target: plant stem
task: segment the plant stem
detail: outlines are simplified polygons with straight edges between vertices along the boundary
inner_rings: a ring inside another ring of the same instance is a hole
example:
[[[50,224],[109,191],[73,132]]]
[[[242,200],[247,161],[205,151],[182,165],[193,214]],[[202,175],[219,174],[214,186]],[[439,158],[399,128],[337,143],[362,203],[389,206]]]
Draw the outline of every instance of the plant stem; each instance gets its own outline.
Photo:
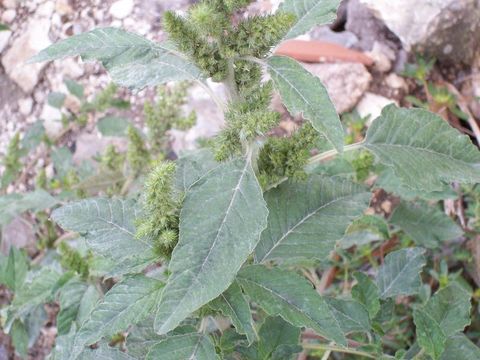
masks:
[[[335,156],[340,153],[335,149],[334,149],[327,151],[314,156],[310,158],[309,163],[309,164],[313,164],[323,162],[321,161],[327,160]],[[354,151],[359,149],[363,147],[363,142],[358,142],[344,147],[344,152]]]
[[[302,345],[304,349],[311,350],[321,350],[337,352],[350,354],[355,355],[363,356],[368,358],[375,359],[377,358],[377,356],[369,353],[353,349],[345,348],[332,345],[324,344],[315,344],[303,343]]]

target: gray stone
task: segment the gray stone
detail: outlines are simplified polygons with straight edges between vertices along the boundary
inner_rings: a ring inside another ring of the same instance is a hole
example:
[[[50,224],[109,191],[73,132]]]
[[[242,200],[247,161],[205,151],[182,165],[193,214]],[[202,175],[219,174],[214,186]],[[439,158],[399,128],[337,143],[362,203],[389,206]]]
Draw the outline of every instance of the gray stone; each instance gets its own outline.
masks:
[[[0,31],[0,55],[6,47],[12,34],[12,31]]]
[[[313,40],[323,41],[338,44],[348,48],[355,46],[359,40],[357,36],[353,33],[349,31],[336,32],[331,30],[329,26],[320,26],[315,28],[308,33],[308,37]]]
[[[130,15],[132,12],[134,7],[134,3],[133,0],[118,0],[111,5],[109,12],[114,18],[119,19],[123,19]]]
[[[476,0],[404,0],[400,1],[382,0],[360,0],[360,2],[368,7],[376,17],[385,23],[391,31],[397,35],[408,51],[425,53],[442,61],[472,63],[476,52],[480,49],[480,2]]]
[[[18,248],[22,248],[33,247],[35,244],[35,234],[31,225],[23,218],[19,216],[12,220],[13,221],[2,229],[2,240],[0,248],[1,253],[8,254],[10,247],[13,246]]]
[[[308,71],[319,77],[322,82],[325,86],[338,113],[343,113],[352,110],[367,90],[372,79],[370,74],[364,65],[357,63],[335,63],[331,64],[303,64]]]
[[[369,8],[358,0],[349,0],[347,7],[347,21],[344,28],[358,36],[359,41],[356,45],[357,48],[366,51],[372,50],[374,43],[377,42],[385,44],[392,49],[400,49],[399,41],[396,37],[381,20],[377,18]]]
[[[10,48],[2,58],[2,63],[8,76],[21,87],[24,92],[29,93],[34,89],[39,79],[40,72],[46,65],[45,63],[29,64],[24,63],[30,58],[41,50],[51,44],[48,34],[50,26],[49,18],[33,19],[28,25],[26,32],[14,40]]]

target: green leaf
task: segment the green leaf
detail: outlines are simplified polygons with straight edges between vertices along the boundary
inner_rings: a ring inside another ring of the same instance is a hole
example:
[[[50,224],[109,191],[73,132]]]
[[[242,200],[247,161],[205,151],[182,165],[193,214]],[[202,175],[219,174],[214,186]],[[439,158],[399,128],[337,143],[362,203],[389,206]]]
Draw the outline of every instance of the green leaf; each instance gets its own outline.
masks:
[[[275,85],[281,96],[284,103],[291,115],[303,114],[304,118],[312,123],[313,127],[328,140],[337,151],[342,152],[344,143],[344,131],[340,119],[330,98],[324,86],[318,77],[314,76],[293,59],[286,57],[273,56],[269,58],[267,64],[269,72]]]
[[[33,125],[29,127],[25,135],[21,141],[22,148],[28,151],[32,150],[38,146],[43,140],[45,133],[45,128],[42,121],[38,119]]]
[[[126,278],[114,286],[105,296],[103,300],[96,305],[89,316],[78,331],[75,337],[72,349],[72,354],[73,358],[83,350],[85,345],[89,345],[99,340],[103,337],[111,336],[121,331],[125,331],[129,326],[145,319],[153,310],[156,302],[163,288],[164,284],[157,280],[140,275],[135,275]]]
[[[447,199],[454,199],[458,197],[458,194],[453,190],[449,184],[443,184],[441,190],[437,191],[430,191],[428,192],[416,190],[408,187],[403,184],[400,178],[396,176],[392,168],[386,167],[379,175],[375,183],[375,186],[385,190],[398,196],[405,200],[414,200],[418,198],[427,200],[436,201]]]
[[[285,37],[287,39],[293,38],[306,33],[315,26],[328,24],[332,22],[336,19],[337,10],[341,0],[305,0],[301,1],[297,0],[285,0],[279,10],[295,14],[297,17],[297,22],[290,30]]]
[[[157,312],[155,328],[158,333],[164,334],[173,329],[194,311],[223,293],[232,283],[237,272],[254,249],[265,226],[268,213],[260,187],[250,164],[241,159],[236,159],[219,166],[195,183],[187,193],[180,216],[180,234],[179,241],[173,252],[169,267],[171,274],[162,296]]]
[[[12,326],[10,333],[12,340],[12,344],[15,348],[15,352],[23,358],[27,358],[28,349],[28,345],[29,339],[27,331],[23,323],[19,320],[15,320]]]
[[[380,309],[380,300],[379,289],[370,277],[363,273],[357,272],[353,275],[357,282],[353,287],[351,293],[352,293],[352,297],[360,303],[364,305],[368,312],[370,317],[370,319],[374,319]]]
[[[421,279],[419,275],[426,262],[424,255],[424,249],[418,248],[406,248],[391,253],[386,256],[384,264],[380,267],[377,275],[376,282],[380,292],[380,297],[383,299],[400,295],[412,295],[418,293],[421,284]]]
[[[79,306],[83,296],[88,287],[87,284],[77,279],[73,279],[63,286],[60,292],[59,302],[60,306],[60,311],[57,316],[57,327],[59,335],[68,334],[70,330],[71,324],[75,321],[78,311]]]
[[[445,346],[445,351],[441,354],[440,360],[449,360],[453,359],[458,360],[476,360],[480,359],[480,349],[473,343],[463,334],[456,334],[447,339]]]
[[[292,358],[295,353],[301,352],[302,348],[299,345],[300,329],[283,320],[281,317],[268,317],[264,322],[259,330],[258,355],[257,359],[287,360]]]
[[[59,109],[63,107],[66,97],[67,96],[63,93],[59,92],[52,92],[48,94],[47,101],[49,105],[55,108]]]
[[[19,290],[23,285],[26,277],[28,268],[28,264],[27,257],[24,252],[18,249],[11,245],[5,269],[4,272],[3,279],[5,283],[11,290],[15,292]]]
[[[70,56],[80,55],[84,61],[93,60],[99,60],[110,74],[114,82],[130,88],[140,89],[149,86],[155,86],[170,81],[193,80],[201,78],[200,70],[170,46],[166,44],[156,44],[136,34],[119,29],[111,28],[100,28],[65,39],[43,50],[28,62],[50,61]]]
[[[68,204],[55,210],[52,214],[52,219],[64,229],[77,232],[85,236],[87,244],[95,254],[98,254],[112,260],[116,263],[121,263],[127,259],[136,258],[155,257],[153,250],[153,245],[145,239],[137,239],[135,235],[135,220],[138,216],[134,200],[107,199],[103,198],[97,198],[93,199],[88,199]]]
[[[220,311],[226,316],[230,318],[238,333],[246,335],[250,345],[257,337],[255,330],[253,326],[253,322],[248,301],[244,296],[236,280],[227,290],[209,304],[209,306],[218,311]]]
[[[99,348],[95,349],[87,349],[80,355],[79,360],[138,360],[128,354],[123,352],[116,348],[110,347],[106,344],[102,344]]]
[[[8,31],[9,29],[9,27],[7,25],[0,23],[0,31]]]
[[[98,121],[97,126],[100,133],[104,136],[125,136],[128,127],[131,122],[126,118],[115,116],[105,116]]]
[[[463,232],[460,226],[442,211],[435,207],[429,206],[427,203],[421,202],[412,203],[402,202],[394,211],[389,221],[393,224],[399,227],[414,240],[417,245],[429,248],[436,248],[446,241],[453,240],[461,236]]]
[[[35,191],[23,194],[16,193],[0,196],[0,226],[8,225],[15,217],[27,211],[38,212],[52,207],[57,204],[57,200],[45,191],[40,189]]]
[[[8,312],[8,320],[5,326],[7,332],[14,320],[23,317],[40,305],[53,298],[52,292],[61,276],[56,270],[46,267],[33,275],[30,281],[25,284],[17,291]]]
[[[360,303],[354,300],[348,300],[329,297],[325,297],[325,299],[341,328],[344,333],[361,332],[369,332],[371,327],[369,318],[369,314],[364,306]]]
[[[255,256],[257,263],[275,259],[289,260],[294,259],[325,259],[335,247],[335,243],[343,237],[348,226],[355,218],[361,216],[363,212],[368,206],[370,194],[366,189],[349,181],[336,178],[328,178],[312,174],[306,182],[290,181],[286,182],[266,193],[265,197],[269,210],[268,224],[267,228],[262,234],[261,239],[255,250]]]
[[[449,182],[472,183],[480,182],[480,152],[472,143],[468,136],[461,134],[439,116],[421,109],[400,109],[393,105],[384,108],[380,117],[376,119],[368,129],[364,146],[375,154],[379,161],[385,165],[391,167],[404,185],[412,189],[428,192],[444,190],[444,184]]]
[[[177,188],[182,191],[186,191],[196,182],[210,171],[220,164],[214,160],[214,156],[210,149],[201,149],[181,157],[176,162],[176,167],[175,184]]]
[[[445,349],[445,343],[448,337],[462,331],[466,326],[470,324],[470,313],[471,305],[470,300],[471,294],[458,284],[453,283],[440,290],[421,308],[414,310],[414,320],[416,327],[417,341],[424,351],[435,359],[438,359]]]
[[[64,82],[69,92],[76,97],[81,100],[84,96],[84,88],[82,85],[75,81],[70,79],[66,79]]]
[[[283,270],[277,268],[269,269],[261,265],[252,265],[246,267],[239,272],[237,279],[239,283],[251,299],[260,306],[270,315],[275,316],[279,315],[294,326],[311,328],[327,339],[334,341],[342,345],[346,345],[345,335],[328,303],[317,293],[306,279],[292,272]]]
[[[198,360],[208,360],[219,359],[216,354],[214,345],[208,336],[196,333],[192,333],[190,334],[171,336],[159,342],[150,349],[145,360],[158,360],[156,359],[169,360],[187,359]]]
[[[73,155],[70,150],[66,147],[61,147],[52,151],[51,156],[53,164],[58,175],[60,178],[66,177],[73,167]]]

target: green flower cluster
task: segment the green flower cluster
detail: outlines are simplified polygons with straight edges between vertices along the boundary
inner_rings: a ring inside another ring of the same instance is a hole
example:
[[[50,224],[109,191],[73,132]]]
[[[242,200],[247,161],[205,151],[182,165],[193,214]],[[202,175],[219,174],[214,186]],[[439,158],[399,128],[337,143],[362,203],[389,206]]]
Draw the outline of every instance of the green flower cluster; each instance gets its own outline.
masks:
[[[242,57],[252,56],[261,57],[265,56],[273,46],[277,44],[286,33],[295,20],[293,15],[282,13],[266,16],[257,16],[241,21],[235,26],[231,20],[233,12],[249,4],[249,0],[240,1],[226,0],[205,0],[192,7],[186,17],[179,16],[172,12],[167,12],[164,17],[164,28],[181,51],[189,55],[196,64],[210,77],[217,81],[222,81],[226,79],[238,60]],[[232,70],[237,72],[237,68]]]
[[[7,149],[5,157],[3,158],[2,163],[5,167],[3,175],[1,179],[1,184],[0,188],[4,188],[14,179],[16,175],[21,169],[21,164],[20,160],[21,156],[21,147],[20,134],[16,133],[9,143]]]
[[[128,128],[127,133],[129,142],[126,155],[127,161],[130,167],[135,173],[139,173],[149,165],[150,159],[150,154],[145,145],[145,141],[140,133],[134,126],[130,125]]]
[[[173,181],[175,174],[176,167],[174,163],[166,161],[158,164],[148,176],[145,183],[144,198],[144,216],[137,225],[137,237],[142,238],[146,237],[153,239],[159,254],[164,257],[169,258],[178,240],[179,213],[181,206],[181,198],[174,188]]]
[[[308,161],[311,155],[311,151],[316,147],[320,139],[317,131],[312,127],[310,123],[305,123],[299,130],[290,137],[272,137],[268,138],[259,155],[258,162],[259,181],[263,188],[276,184],[285,177],[297,179],[305,179],[306,175],[304,168]]]
[[[88,255],[87,258],[82,257],[78,251],[72,248],[64,242],[59,244],[59,249],[61,257],[61,265],[65,268],[75,272],[80,275],[83,279],[87,279],[89,275],[89,266]]]
[[[186,117],[182,115],[181,108],[186,102],[188,83],[181,83],[174,87],[160,86],[157,90],[157,95],[156,102],[152,103],[147,101],[144,105],[144,110],[145,120],[148,130],[148,139],[152,150],[159,153],[165,151],[168,141],[166,133],[170,129],[175,128],[181,130],[185,130],[193,126],[196,121],[196,115],[193,111]]]

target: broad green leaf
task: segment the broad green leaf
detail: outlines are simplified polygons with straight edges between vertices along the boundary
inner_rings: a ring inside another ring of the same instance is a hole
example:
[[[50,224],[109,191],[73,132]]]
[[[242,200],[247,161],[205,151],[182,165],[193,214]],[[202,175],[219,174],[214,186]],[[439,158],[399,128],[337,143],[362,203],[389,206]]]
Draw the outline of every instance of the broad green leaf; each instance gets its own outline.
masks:
[[[57,174],[60,178],[66,177],[73,168],[74,164],[73,163],[73,155],[71,151],[66,147],[60,147],[52,151],[51,156],[54,167]]]
[[[274,259],[288,260],[297,259],[326,259],[335,246],[336,242],[343,237],[348,226],[355,218],[359,217],[368,206],[370,194],[366,189],[349,181],[336,178],[328,178],[313,174],[306,182],[288,181],[269,191],[265,195],[269,213],[267,229],[262,233],[261,239],[255,250],[255,257],[257,262],[263,262]]]
[[[0,31],[8,31],[9,29],[10,28],[6,25],[2,23],[0,23]]]
[[[453,283],[440,290],[421,308],[415,310],[414,315],[414,321],[416,326],[417,340],[420,346],[426,350],[424,351],[435,359],[439,358],[445,348],[445,343],[448,337],[462,331],[466,326],[470,324],[470,311],[471,307],[470,298],[470,293],[456,283]]]
[[[336,15],[340,0],[285,0],[279,10],[295,14],[297,17],[297,22],[290,30],[285,37],[286,39],[293,38],[306,33],[315,26],[328,24],[332,22],[336,19]]]
[[[72,359],[83,350],[85,345],[89,345],[99,340],[103,337],[111,336],[121,331],[125,331],[129,326],[145,319],[153,310],[156,302],[163,288],[163,283],[157,280],[140,275],[135,275],[126,278],[114,286],[105,296],[103,300],[96,305],[86,320],[78,331],[75,337],[72,349]]]
[[[215,161],[211,150],[207,149],[201,149],[191,153],[190,153],[179,158],[176,162],[176,167],[175,184],[177,188],[182,191],[186,191],[196,182],[210,171],[219,165],[219,163]]]
[[[16,293],[13,301],[9,308],[7,324],[4,326],[7,331],[15,319],[20,318],[24,316],[35,309],[35,307],[44,303],[51,299],[53,295],[52,292],[61,276],[58,272],[50,268],[46,267],[33,275],[31,280],[23,285]]]
[[[34,62],[49,61],[71,56],[80,55],[84,61],[93,60],[99,60],[110,74],[114,82],[130,88],[140,89],[149,86],[155,86],[170,81],[190,80],[198,79],[202,76],[200,70],[183,56],[166,44],[156,44],[136,34],[119,29],[111,28],[100,28],[65,39],[43,50],[29,61]]]
[[[365,306],[369,314],[370,319],[374,319],[376,315],[380,309],[380,304],[379,291],[376,285],[370,277],[363,273],[358,272],[353,275],[357,282],[353,287],[351,292],[353,298]]]
[[[360,246],[376,241],[388,239],[390,238],[388,225],[384,218],[373,215],[365,215],[354,221],[348,228],[344,237],[340,240],[339,245],[342,249],[347,249],[353,246]]]
[[[253,322],[248,301],[244,296],[236,280],[227,290],[209,304],[214,309],[220,311],[226,316],[230,318],[238,333],[246,335],[250,345],[257,337],[255,330],[253,326]]]
[[[472,183],[480,182],[480,153],[467,136],[463,135],[453,128],[443,119],[437,115],[421,109],[401,109],[391,105],[384,108],[381,116],[374,121],[367,131],[364,147],[373,152],[381,163],[392,168],[403,184],[407,187],[426,192],[439,191],[444,190],[444,184],[449,182]]]
[[[283,320],[281,317],[268,317],[262,325],[259,331],[258,354],[256,359],[262,359],[283,360],[292,359],[295,353],[301,352],[302,348],[299,344],[300,333],[300,329]]]
[[[149,351],[145,360],[158,360],[156,359],[169,360],[187,359],[196,360],[214,360],[219,358],[216,354],[214,345],[208,336],[196,333],[179,335],[168,337],[155,345]]]
[[[16,193],[0,196],[0,226],[4,226],[10,223],[15,217],[24,212],[29,211],[37,212],[54,206],[57,204],[57,200],[44,190],[37,190],[35,191],[23,194]]]
[[[64,206],[55,210],[52,214],[52,219],[64,229],[77,232],[85,236],[87,244],[92,250],[94,254],[98,254],[112,260],[117,263],[120,263],[127,259],[134,258],[154,257],[153,246],[150,242],[145,239],[137,239],[135,235],[135,220],[137,217],[137,209],[133,200],[128,200],[98,198],[79,201]]]
[[[394,211],[389,221],[393,224],[399,227],[414,240],[417,245],[429,248],[436,248],[446,241],[453,240],[461,236],[463,232],[460,226],[442,211],[435,207],[429,206],[427,203],[421,202],[412,203],[402,202]]]
[[[379,175],[375,183],[375,186],[385,190],[398,196],[405,200],[424,199],[430,201],[437,201],[447,199],[454,199],[458,197],[458,194],[453,190],[449,184],[443,184],[441,190],[437,191],[430,191],[426,192],[421,190],[417,190],[410,188],[403,184],[400,178],[396,176],[394,170],[387,166]]]
[[[311,122],[312,126],[330,142],[335,149],[342,153],[344,142],[344,131],[340,119],[330,98],[324,86],[318,77],[314,76],[293,59],[286,57],[273,56],[267,60],[268,70],[274,83],[282,98],[284,104],[292,115],[302,114],[305,119]]]
[[[149,350],[152,346],[156,344],[160,341],[164,339],[164,336],[157,335],[153,328],[154,321],[154,317],[150,317],[145,320],[140,322],[132,327],[129,331],[126,341],[126,346],[128,353],[137,358],[141,359],[145,358]]]
[[[341,328],[344,333],[359,332],[369,332],[371,327],[369,319],[369,315],[365,307],[360,303],[354,300],[348,300],[329,297],[325,297],[325,299]]]
[[[103,343],[99,348],[95,349],[87,349],[82,352],[78,359],[81,360],[138,360],[126,353],[119,350],[119,349],[111,347]]]
[[[171,274],[158,307],[155,323],[157,333],[164,334],[173,329],[183,320],[202,306],[220,295],[231,285],[237,272],[252,252],[259,240],[260,234],[265,229],[268,212],[262,196],[262,192],[250,163],[240,159],[234,159],[217,167],[193,185],[187,193],[180,216],[180,232],[179,241],[173,252],[169,267]]]
[[[87,319],[91,313],[97,303],[101,299],[101,295],[97,289],[94,285],[89,285],[83,295],[79,305],[77,314],[76,319],[77,328],[83,324]]]
[[[97,126],[100,133],[104,136],[125,136],[128,127],[130,122],[127,118],[115,116],[105,116],[98,121]]]
[[[12,340],[12,344],[15,348],[15,352],[23,358],[27,358],[28,348],[28,343],[29,339],[27,331],[24,324],[19,320],[15,320],[10,331],[10,335]]]
[[[79,305],[82,298],[88,286],[87,284],[77,279],[72,279],[74,280],[69,281],[66,285],[62,287],[59,298],[60,310],[57,316],[57,327],[59,335],[68,334],[70,330],[71,324],[75,321],[78,310]]]
[[[449,360],[453,359],[458,360],[476,360],[480,359],[480,349],[473,343],[463,334],[456,334],[447,339],[445,346],[445,349],[440,358],[440,360]]]
[[[13,291],[17,291],[21,288],[24,283],[28,270],[28,266],[27,257],[24,252],[20,250],[13,246],[11,246],[5,268],[3,278],[6,285]]]
[[[419,275],[426,262],[424,255],[424,250],[420,248],[406,248],[391,253],[386,256],[384,264],[379,269],[376,280],[377,285],[380,292],[380,298],[384,299],[401,295],[412,295],[418,293],[421,283],[421,279]]]
[[[241,270],[237,277],[239,283],[251,299],[265,310],[271,316],[280,316],[293,325],[299,327],[310,327],[324,337],[339,344],[346,345],[345,335],[328,303],[320,296],[306,279],[292,272],[283,270],[277,268],[269,269],[261,265],[251,265]]]

